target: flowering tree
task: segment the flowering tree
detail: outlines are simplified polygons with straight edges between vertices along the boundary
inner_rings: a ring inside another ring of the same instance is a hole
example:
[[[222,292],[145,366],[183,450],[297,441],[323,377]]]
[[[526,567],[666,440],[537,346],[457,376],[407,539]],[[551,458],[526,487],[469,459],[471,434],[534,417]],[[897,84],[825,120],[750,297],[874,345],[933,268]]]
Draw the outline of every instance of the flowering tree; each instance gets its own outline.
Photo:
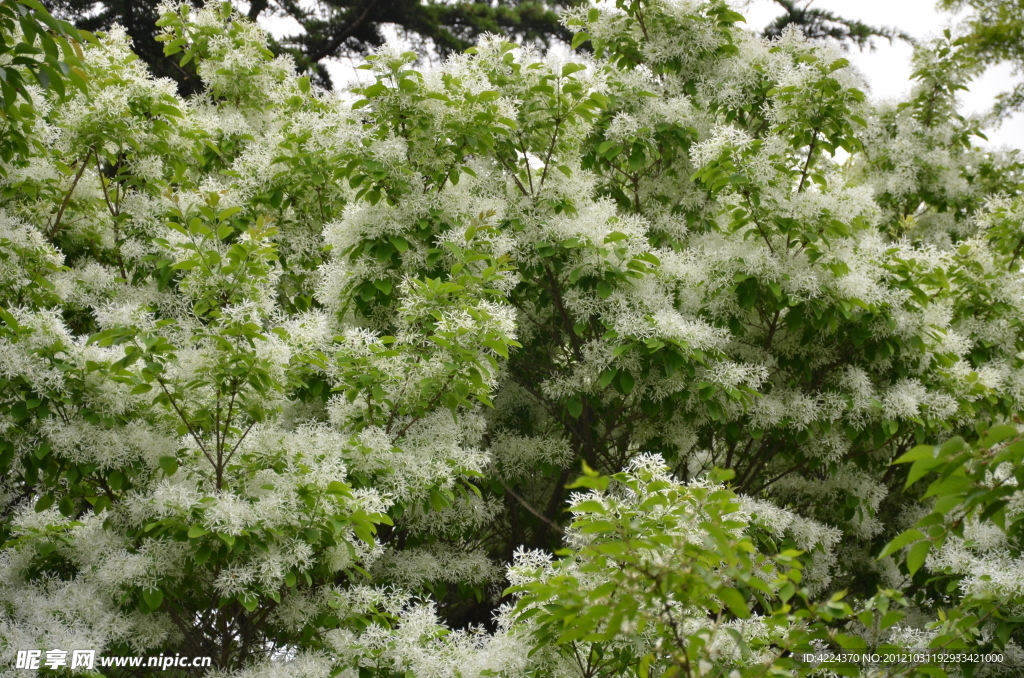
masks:
[[[545,58],[494,37],[428,73],[414,71],[415,54],[381,50],[366,61],[376,81],[346,101],[320,91],[268,50],[265,33],[224,6],[161,5],[164,51],[203,77],[203,95],[182,100],[171,81],[151,79],[119,30],[81,47],[80,88],[59,97],[29,85],[21,122],[29,140],[3,166],[0,451],[0,658],[11,663],[20,648],[96,648],[105,654],[198,654],[239,675],[774,675],[816,671],[791,655],[816,648],[961,647],[1021,653],[1013,596],[972,617],[971,586],[940,591],[927,576],[980,578],[994,550],[953,566],[941,550],[930,556],[902,531],[932,511],[901,490],[938,466],[893,465],[918,445],[1002,423],[1023,405],[1020,165],[1014,156],[972,146],[978,123],[956,114],[955,95],[970,74],[956,45],[941,42],[917,53],[916,90],[900,105],[872,106],[842,54],[791,31],[772,41],[746,32],[726,3],[649,0],[570,12],[565,22],[594,55]],[[974,510],[964,485],[944,512]],[[15,24],[5,24],[5,44],[27,39]],[[938,634],[952,605],[961,625]],[[941,676],[936,665],[898,670]],[[928,544],[954,543],[935,531]]]
[[[943,9],[955,11],[972,10],[956,29],[959,34],[958,43],[977,59],[981,68],[1001,63],[1012,64],[1014,76],[1020,76],[1024,62],[1024,50],[1021,45],[1024,34],[1024,9],[1019,0],[943,0],[938,4]],[[998,121],[1024,109],[1024,83],[1016,82],[1010,90],[997,95],[993,114]]]

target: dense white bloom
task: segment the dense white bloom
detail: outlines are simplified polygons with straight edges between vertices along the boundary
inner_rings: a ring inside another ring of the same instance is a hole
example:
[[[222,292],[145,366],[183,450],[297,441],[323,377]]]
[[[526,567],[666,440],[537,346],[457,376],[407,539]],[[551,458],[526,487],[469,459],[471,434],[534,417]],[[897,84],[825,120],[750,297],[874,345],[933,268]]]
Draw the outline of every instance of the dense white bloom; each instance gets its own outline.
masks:
[[[889,463],[913,444],[1003,419],[1024,407],[1024,281],[1019,272],[1020,170],[1013,159],[966,145],[973,130],[948,97],[970,73],[936,49],[919,52],[920,85],[906,105],[870,104],[840,51],[790,30],[772,41],[742,29],[725,5],[699,0],[653,0],[571,9],[564,20],[596,45],[593,54],[540,53],[491,35],[437,67],[415,70],[415,55],[386,44],[369,57],[372,85],[338,98],[296,77],[291,57],[271,54],[267,33],[221,4],[160,3],[167,44],[190,55],[206,89],[185,100],[170,81],[151,78],[121,27],[82,47],[86,89],[60,97],[31,86],[31,144],[3,166],[0,218],[0,535],[0,668],[13,663],[12,647],[129,647],[140,653],[198,646],[222,649],[218,677],[359,677],[368,671],[455,678],[579,674],[577,650],[608,658],[655,656],[650,672],[664,672],[675,655],[667,628],[708,638],[694,673],[770,662],[787,644],[788,625],[742,613],[743,580],[782,597],[792,549],[803,571],[790,581],[813,599],[862,581],[908,584],[895,558],[867,562],[879,542],[928,513],[899,493],[906,467]],[[984,596],[1020,613],[1022,563],[1002,529],[972,521],[929,555],[924,567],[959,580],[942,605]],[[536,643],[533,633],[552,604],[601,610],[598,626],[616,618],[611,640]],[[930,640],[930,612],[921,607],[887,635],[908,648]],[[505,585],[564,594],[564,600],[498,606]],[[1024,511],[1020,492],[1008,496],[1007,516]],[[462,622],[495,614],[493,632]],[[732,486],[717,482],[716,466],[733,470]],[[989,480],[1009,483],[1013,470],[1003,466]]]

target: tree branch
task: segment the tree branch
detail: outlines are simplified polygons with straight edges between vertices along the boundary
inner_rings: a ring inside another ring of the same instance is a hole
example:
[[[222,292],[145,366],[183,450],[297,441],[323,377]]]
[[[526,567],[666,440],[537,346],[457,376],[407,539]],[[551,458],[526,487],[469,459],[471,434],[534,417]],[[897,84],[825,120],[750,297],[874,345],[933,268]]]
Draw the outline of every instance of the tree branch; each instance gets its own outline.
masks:
[[[80,161],[80,167],[69,190],[63,200],[56,216],[55,221],[48,235],[48,242],[52,244],[59,228],[63,215],[78,184],[87,166],[88,151],[85,158]]]

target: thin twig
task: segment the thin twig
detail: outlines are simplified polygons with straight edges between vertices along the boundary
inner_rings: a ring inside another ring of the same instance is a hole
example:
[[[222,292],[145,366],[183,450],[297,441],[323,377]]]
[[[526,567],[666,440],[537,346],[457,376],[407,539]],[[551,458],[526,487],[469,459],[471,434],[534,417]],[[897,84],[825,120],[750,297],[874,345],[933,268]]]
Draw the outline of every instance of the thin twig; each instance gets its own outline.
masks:
[[[191,423],[174,400],[162,379],[157,376],[157,381],[166,396],[172,407],[185,425],[190,434],[197,443],[201,450],[216,470],[217,465],[207,450],[200,437],[197,432],[193,429]]]
[[[68,192],[64,198],[56,216],[54,224],[48,236],[48,241],[52,244],[60,225],[64,213],[76,188],[79,181],[84,173],[87,165],[88,153],[82,161],[79,169]]]
[[[817,138],[819,133],[816,128],[812,133],[812,139],[809,148],[808,154],[799,184],[797,192],[800,193],[803,191],[809,171],[818,139]]]
[[[518,494],[505,482],[501,481],[505,490],[532,514],[543,522],[554,531],[564,536],[565,532],[562,528],[548,518],[530,504]]]

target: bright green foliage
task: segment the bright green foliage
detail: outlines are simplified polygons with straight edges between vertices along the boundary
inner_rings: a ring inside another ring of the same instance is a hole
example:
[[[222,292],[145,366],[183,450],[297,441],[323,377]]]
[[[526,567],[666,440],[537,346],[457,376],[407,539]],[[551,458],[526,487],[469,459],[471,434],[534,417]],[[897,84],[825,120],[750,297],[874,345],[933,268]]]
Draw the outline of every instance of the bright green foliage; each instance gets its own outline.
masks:
[[[1022,601],[1020,565],[1024,518],[1020,511],[1021,496],[1020,487],[1024,480],[1024,445],[1018,426],[1005,424],[979,428],[980,437],[969,445],[961,438],[953,438],[940,445],[919,445],[895,460],[894,464],[911,464],[906,487],[919,497],[929,511],[909,530],[902,533],[885,547],[882,557],[904,549],[905,566],[914,580],[914,597],[919,605],[939,608],[940,615],[928,647],[963,650],[976,647],[984,651],[1003,651],[1024,624],[1018,612]]]
[[[570,487],[593,487],[570,506],[576,520],[568,527],[571,550],[559,560],[534,570],[522,561],[512,570],[513,592],[519,595],[515,618],[532,631],[543,653],[556,653],[589,668],[592,676],[697,675],[702,664],[716,666],[714,676],[738,668],[746,675],[761,675],[772,666],[783,672],[798,665],[791,659],[778,660],[780,652],[814,651],[813,641],[825,642],[830,638],[824,624],[808,622],[847,618],[852,610],[838,597],[821,606],[806,606],[807,592],[801,585],[800,551],[786,549],[769,557],[759,553],[757,542],[776,550],[771,534],[754,523],[735,494],[715,481],[727,480],[730,474],[712,474],[710,480],[685,486],[669,477],[657,459],[641,460],[628,471],[605,477],[591,471]],[[751,607],[768,613],[752,615]],[[789,603],[801,602],[796,613]]]
[[[0,91],[0,110],[2,114],[3,134],[0,140],[0,158],[7,164],[16,156],[26,156],[32,151],[29,146],[38,114],[30,87],[36,83],[45,90],[52,89],[60,98],[65,96],[66,82],[83,90],[86,84],[81,62],[83,35],[68,23],[54,19],[37,0],[4,0],[0,5]]]
[[[893,638],[913,604],[902,592],[883,590],[851,607],[842,591],[819,603],[802,583],[805,553],[785,546],[773,526],[780,516],[718,484],[732,475],[716,470],[700,481],[684,485],[669,476],[659,458],[638,458],[627,471],[604,477],[590,470],[571,486],[591,488],[590,493],[574,495],[570,510],[576,519],[567,529],[568,548],[553,563],[535,554],[520,553],[509,575],[517,602],[512,616],[534,639],[542,662],[558,658],[589,676],[816,676],[826,669],[835,675],[936,676],[956,675],[956,662],[926,658],[927,648],[936,653],[975,652],[1002,653],[1016,624],[1008,609],[977,597],[965,598],[957,608],[940,611],[927,642],[915,649]],[[888,545],[883,557],[923,535],[913,529]],[[806,657],[823,652],[844,656],[826,661]],[[912,648],[917,658],[859,659],[866,656],[905,657]],[[916,555],[913,547],[907,560],[913,574]],[[990,642],[989,626],[995,629],[1000,641]],[[925,445],[905,457],[920,457]]]

